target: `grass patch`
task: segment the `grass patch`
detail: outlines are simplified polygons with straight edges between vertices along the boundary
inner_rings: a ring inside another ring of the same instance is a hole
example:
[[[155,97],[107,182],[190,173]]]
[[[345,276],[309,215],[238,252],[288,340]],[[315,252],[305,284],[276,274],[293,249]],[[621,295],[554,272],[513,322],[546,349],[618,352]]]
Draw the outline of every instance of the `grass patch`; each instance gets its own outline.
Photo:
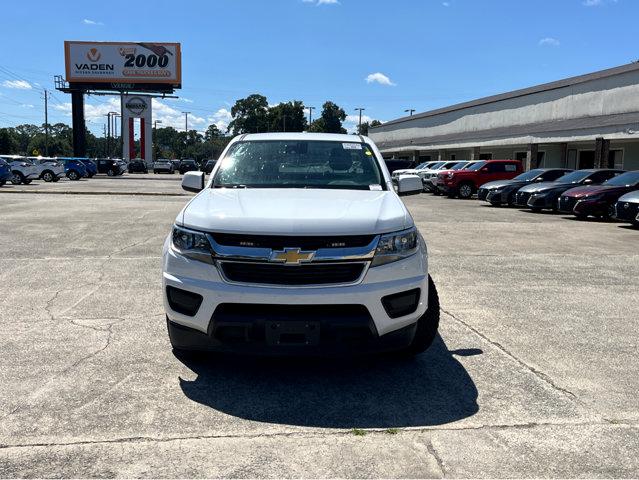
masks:
[[[364,436],[368,433],[364,430],[356,428],[352,429],[352,431],[353,435],[358,436]]]
[[[385,430],[385,433],[391,435],[395,435],[399,433],[399,429],[397,428],[389,428]]]

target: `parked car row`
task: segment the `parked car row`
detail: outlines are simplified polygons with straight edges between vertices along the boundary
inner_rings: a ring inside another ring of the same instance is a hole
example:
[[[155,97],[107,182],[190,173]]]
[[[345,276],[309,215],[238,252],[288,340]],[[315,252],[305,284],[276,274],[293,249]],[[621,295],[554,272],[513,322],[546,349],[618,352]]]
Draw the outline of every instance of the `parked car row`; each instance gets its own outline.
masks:
[[[176,172],[183,174],[189,171],[202,171],[206,173],[211,173],[213,167],[216,161],[212,159],[203,161],[200,166],[194,159],[184,159],[180,160],[174,159],[164,159],[160,158],[153,162],[152,168],[154,174],[164,173],[173,174]],[[148,170],[144,172],[148,174]]]
[[[105,174],[110,177],[120,176],[126,173],[149,173],[149,167],[143,159],[134,159],[127,163],[121,159],[99,158],[94,159],[69,157],[31,157],[16,155],[0,155],[0,187],[9,182],[15,185],[23,184],[27,185],[38,179],[48,182],[56,182],[65,177],[72,181],[76,181],[82,178],[91,178],[97,174]],[[183,174],[187,172],[200,170],[198,163],[193,159],[174,160],[166,159],[158,159],[152,166],[153,173],[168,173],[172,174],[176,172]],[[201,170],[207,173],[211,172],[217,160],[207,160],[202,163]]]
[[[494,206],[515,206],[536,212],[547,211],[569,213],[580,219],[591,217],[607,219],[613,218],[639,226],[639,171],[627,171],[609,168],[573,170],[564,168],[541,168],[523,172],[521,162],[517,160],[482,160],[457,162],[427,162],[412,169],[396,170],[392,176],[395,181],[400,175],[413,174],[421,177],[425,193],[445,194],[450,197],[469,198],[476,194],[478,199],[489,203]]]

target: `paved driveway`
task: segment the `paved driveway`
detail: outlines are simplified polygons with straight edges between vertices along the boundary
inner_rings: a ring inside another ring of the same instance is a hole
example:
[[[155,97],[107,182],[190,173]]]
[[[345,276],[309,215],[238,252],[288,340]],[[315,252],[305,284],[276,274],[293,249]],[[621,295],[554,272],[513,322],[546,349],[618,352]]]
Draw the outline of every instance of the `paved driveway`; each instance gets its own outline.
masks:
[[[540,215],[424,195],[405,199],[429,245],[432,271],[442,302],[441,335],[427,353],[410,362],[383,358],[343,362],[283,359],[261,360],[216,356],[192,361],[174,356],[168,344],[161,301],[160,249],[174,218],[189,197],[9,193],[9,186],[0,189],[0,385],[0,476],[63,476],[386,477],[639,476],[639,360],[636,352],[639,341],[639,232],[614,223],[574,221],[559,215]],[[136,178],[93,180],[77,185],[105,193],[180,193],[178,181]]]

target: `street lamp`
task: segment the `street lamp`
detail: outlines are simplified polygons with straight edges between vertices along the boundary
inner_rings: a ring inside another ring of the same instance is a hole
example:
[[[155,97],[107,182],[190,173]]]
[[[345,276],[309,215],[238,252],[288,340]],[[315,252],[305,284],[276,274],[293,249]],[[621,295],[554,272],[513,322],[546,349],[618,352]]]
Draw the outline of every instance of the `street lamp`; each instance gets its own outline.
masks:
[[[156,135],[157,125],[158,123],[162,124],[162,120],[155,119],[154,123],[153,132],[153,151],[155,158],[153,159],[157,160],[157,152]]]

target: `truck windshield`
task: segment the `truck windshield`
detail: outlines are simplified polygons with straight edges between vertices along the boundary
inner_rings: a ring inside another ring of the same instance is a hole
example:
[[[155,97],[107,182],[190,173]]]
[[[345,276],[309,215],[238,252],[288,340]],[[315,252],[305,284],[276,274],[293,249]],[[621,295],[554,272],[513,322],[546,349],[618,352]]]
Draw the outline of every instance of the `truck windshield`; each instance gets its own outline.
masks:
[[[297,140],[240,141],[233,145],[223,160],[215,176],[212,186],[216,188],[317,188],[340,189],[386,190],[385,183],[373,151],[366,143],[349,142]]]
[[[483,167],[486,163],[487,162],[484,162],[480,161],[466,168],[465,169],[465,170],[472,171],[476,171]]]

